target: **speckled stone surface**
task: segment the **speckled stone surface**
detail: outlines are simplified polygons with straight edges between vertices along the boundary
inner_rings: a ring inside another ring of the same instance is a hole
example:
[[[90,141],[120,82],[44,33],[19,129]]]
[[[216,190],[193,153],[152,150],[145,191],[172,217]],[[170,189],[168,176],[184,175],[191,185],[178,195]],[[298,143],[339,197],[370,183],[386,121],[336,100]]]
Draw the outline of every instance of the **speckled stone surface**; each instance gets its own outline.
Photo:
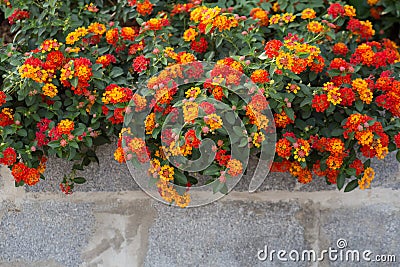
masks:
[[[113,155],[116,144],[109,144],[99,148],[97,154],[99,158],[100,165],[93,163],[83,171],[79,171],[77,175],[85,177],[87,180],[86,184],[76,186],[75,191],[123,191],[140,190],[125,164],[120,164],[115,161]],[[257,191],[257,192],[274,190],[297,191],[313,192],[324,190],[337,190],[336,185],[327,185],[324,178],[315,176],[312,182],[304,185],[297,182],[296,178],[287,173],[269,173]],[[400,185],[399,164],[395,158],[395,154],[391,153],[383,160],[379,160],[373,159],[371,165],[376,170],[376,177],[372,183],[372,187],[380,187],[400,189]],[[50,158],[48,162],[48,166],[45,173],[46,181],[42,181],[33,187],[25,187],[28,192],[55,192],[59,191],[59,184],[65,174],[70,172],[72,164],[60,159],[54,158]],[[250,157],[248,165],[248,172],[242,178],[235,187],[234,190],[239,191],[248,191],[249,185],[253,174],[258,162],[257,157]]]
[[[91,213],[91,205],[86,203],[75,204],[52,201],[42,201],[38,202],[24,202],[21,206],[17,206],[9,202],[0,202],[0,265],[12,262],[16,263],[21,262],[29,263],[32,266],[41,266],[40,262],[51,262],[64,266],[77,266],[82,262],[80,258],[80,252],[87,243],[95,222],[94,216]]]
[[[330,266],[381,266],[399,266],[400,256],[400,209],[389,205],[380,204],[370,205],[366,202],[364,207],[333,210],[326,210],[321,212],[320,241],[321,250],[330,247],[337,249],[339,258],[335,261],[330,261]],[[346,255],[348,250],[357,250],[360,254],[360,261],[353,261],[351,257],[349,262],[340,260],[340,250]],[[397,259],[397,263],[379,263],[375,261],[375,255],[395,255]],[[362,254],[365,250],[370,250],[372,254],[367,257],[373,260],[369,262],[363,259]],[[347,241],[341,244],[348,244],[342,249],[338,249],[337,245],[338,239],[343,239]],[[399,192],[392,192],[395,194]]]
[[[307,249],[308,245],[305,239],[305,235],[301,220],[295,217],[301,212],[301,208],[296,202],[266,203],[240,202],[222,203],[218,202],[196,209],[181,210],[158,204],[156,206],[159,215],[155,223],[150,229],[150,244],[147,256],[145,260],[145,266],[281,266],[279,262],[260,261],[257,255],[259,250],[264,250],[266,245],[271,249],[282,249],[286,248]],[[284,266],[306,266],[306,264],[292,263]]]
[[[130,174],[126,164],[120,164],[114,160],[113,154],[117,144],[108,144],[101,147],[96,151],[100,164],[92,163],[86,167],[84,171],[78,171],[77,174],[85,178],[87,182],[81,185],[76,185],[75,191],[123,191],[138,190],[139,188]],[[60,190],[59,185],[64,175],[70,173],[73,164],[62,159],[50,158],[47,164],[47,168],[45,174],[46,180],[39,183],[32,187],[26,187],[26,190],[30,192],[56,192]]]

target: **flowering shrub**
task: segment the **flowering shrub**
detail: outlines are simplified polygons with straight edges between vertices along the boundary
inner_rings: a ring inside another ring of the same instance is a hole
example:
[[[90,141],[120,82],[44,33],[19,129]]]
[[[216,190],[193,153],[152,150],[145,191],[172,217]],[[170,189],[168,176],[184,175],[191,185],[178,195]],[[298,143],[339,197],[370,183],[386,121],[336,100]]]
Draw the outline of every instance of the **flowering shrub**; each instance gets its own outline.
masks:
[[[36,2],[27,1],[23,4],[5,1],[4,9],[16,34],[16,42],[5,47],[1,59],[5,79],[0,97],[1,111],[0,115],[2,163],[11,169],[17,185],[33,185],[43,177],[47,157],[53,155],[76,162],[72,173],[64,177],[61,187],[64,192],[71,193],[75,183],[82,183],[86,180],[75,173],[96,160],[95,147],[110,141],[116,135],[119,141],[114,156],[117,161],[135,165],[146,164],[151,180],[164,200],[180,206],[188,206],[190,199],[187,189],[198,181],[190,172],[196,172],[208,176],[215,192],[229,192],[227,184],[245,172],[247,159],[235,156],[234,150],[243,151],[243,155],[262,152],[264,146],[273,143],[276,149],[272,171],[289,172],[302,183],[312,182],[313,175],[325,177],[326,182],[346,191],[368,188],[374,176],[369,158],[383,159],[390,152],[400,148],[400,80],[396,74],[400,67],[399,47],[392,40],[376,38],[376,31],[370,21],[359,19],[353,6],[340,2],[324,5],[323,1],[296,1],[295,5],[287,1],[255,1],[253,6],[240,4],[229,6],[229,1],[217,5],[194,1],[179,3],[143,0],[128,0],[111,6],[73,1],[62,2],[50,1],[35,9]],[[207,168],[186,169],[187,159],[192,163],[207,151],[212,157]],[[216,65],[207,68],[201,61],[215,61]],[[39,17],[47,27],[35,27]],[[143,134],[137,131],[137,125],[143,126]],[[215,142],[209,147],[208,139]],[[230,124],[232,132],[225,130]]]
[[[400,23],[399,25],[400,11],[400,2],[393,0],[368,0],[360,1],[350,0],[349,2],[356,7],[358,17],[364,19],[368,19],[374,22],[374,26],[377,32],[380,36],[389,37],[399,41],[399,31]]]

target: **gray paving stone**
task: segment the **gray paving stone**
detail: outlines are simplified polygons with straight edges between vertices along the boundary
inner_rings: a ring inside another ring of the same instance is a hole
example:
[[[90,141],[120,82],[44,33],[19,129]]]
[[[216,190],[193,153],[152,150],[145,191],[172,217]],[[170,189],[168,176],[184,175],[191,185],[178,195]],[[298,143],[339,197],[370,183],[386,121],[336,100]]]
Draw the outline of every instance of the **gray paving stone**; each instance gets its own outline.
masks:
[[[81,263],[80,252],[87,243],[95,222],[94,217],[91,212],[91,205],[84,203],[77,204],[49,201],[40,201],[36,202],[24,202],[20,207],[10,203],[4,202],[0,203],[0,262],[17,265],[21,262],[31,263],[33,267],[38,262],[56,262],[63,266],[77,266]]]
[[[390,153],[385,159],[379,160],[375,159],[371,160],[371,167],[373,167],[376,173],[375,179],[372,181],[371,186],[372,188],[380,186],[381,187],[396,189],[400,189],[400,177],[399,168],[400,164],[396,159],[396,153]]]
[[[86,168],[84,172],[78,172],[79,175],[87,178],[87,183],[81,185],[77,185],[75,191],[123,191],[140,190],[140,189],[130,174],[126,165],[117,163],[113,157],[116,144],[109,144],[99,148],[97,153],[100,161],[100,165],[92,164]],[[329,185],[325,183],[325,178],[315,177],[311,183],[304,185],[298,183],[294,177],[287,173],[269,173],[265,180],[258,190],[259,191],[279,190],[312,192],[324,190],[336,190],[336,185]],[[387,188],[400,189],[400,185],[399,164],[395,158],[395,154],[391,153],[383,160],[372,160],[371,166],[376,170],[376,179],[373,180],[372,187],[383,187]],[[33,187],[25,187],[28,192],[55,192],[59,191],[59,184],[62,179],[63,175],[69,173],[72,165],[64,160],[55,158],[49,159],[47,170],[45,171],[46,181],[42,181]],[[248,171],[233,189],[237,191],[247,191],[255,169],[258,163],[258,159],[252,156],[249,160]]]
[[[291,175],[286,173],[272,173],[270,172],[267,176],[264,181],[259,188],[258,191],[279,190],[286,190],[291,191],[295,190],[296,182],[295,178],[291,177]],[[248,169],[246,173],[238,183],[233,190],[240,191],[248,191],[249,185],[258,164],[258,160],[255,156],[251,156],[248,162]]]
[[[295,202],[264,203],[235,201],[233,202],[218,202],[199,208],[184,209],[172,208],[158,203],[154,205],[158,211],[158,218],[150,229],[149,238],[149,247],[144,266],[282,266],[279,262],[259,261],[257,255],[258,251],[264,249],[266,245],[271,249],[305,249],[309,247],[305,240],[305,232],[300,219],[295,218],[305,211]],[[306,265],[292,262],[283,266],[306,266]],[[308,218],[313,218],[314,214],[308,214]]]
[[[87,182],[81,185],[76,185],[75,191],[81,191],[85,192],[90,191],[125,191],[138,190],[139,188],[130,174],[126,164],[120,164],[114,160],[113,154],[117,144],[108,144],[98,148],[97,154],[100,164],[94,163],[86,167],[84,171],[78,171],[77,174],[86,178]],[[46,180],[39,183],[32,187],[26,187],[26,190],[30,192],[60,192],[59,185],[64,175],[70,173],[73,164],[65,160],[56,158],[50,158],[48,161],[47,168],[45,174]]]
[[[343,251],[344,255],[343,259],[346,259],[346,251],[351,250],[357,250],[361,253],[366,250],[370,250],[373,254],[369,257],[373,259],[377,254],[395,255],[397,259],[397,263],[386,263],[381,266],[399,266],[400,256],[400,210],[390,205],[377,204],[369,205],[366,202],[365,206],[358,208],[350,208],[334,210],[326,210],[321,212],[320,245],[320,249],[327,249],[331,247],[338,250],[337,243],[339,239],[345,239],[347,243],[347,247],[338,251]],[[333,261],[325,261],[326,266],[378,266],[378,262],[367,262],[362,260],[359,262],[352,261],[348,262],[339,260]]]

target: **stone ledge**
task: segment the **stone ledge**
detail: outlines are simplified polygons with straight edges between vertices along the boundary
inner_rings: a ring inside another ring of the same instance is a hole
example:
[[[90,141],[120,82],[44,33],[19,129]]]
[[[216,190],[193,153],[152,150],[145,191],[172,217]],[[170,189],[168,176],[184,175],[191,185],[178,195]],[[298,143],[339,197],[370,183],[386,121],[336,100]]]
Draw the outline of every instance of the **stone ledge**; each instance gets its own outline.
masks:
[[[87,178],[87,183],[76,186],[76,191],[88,192],[95,191],[112,191],[110,192],[141,190],[130,174],[126,165],[117,163],[113,158],[115,144],[110,144],[104,146],[99,149],[98,154],[100,162],[100,167],[96,164],[91,164],[84,172],[78,172],[78,174]],[[327,185],[324,178],[317,177],[309,184],[303,185],[297,182],[295,178],[286,173],[270,173],[257,191],[285,190],[290,191],[301,191],[312,192],[324,190],[337,190],[335,185]],[[372,160],[372,166],[376,171],[376,179],[372,182],[372,187],[382,187],[387,188],[400,189],[399,163],[396,161],[395,154],[391,153],[383,161]],[[59,184],[62,179],[63,175],[69,172],[72,165],[61,159],[51,158],[48,163],[48,167],[45,173],[47,180],[43,181],[32,187],[26,187],[26,191],[31,192],[59,192]],[[251,178],[251,174],[255,169],[257,162],[254,160],[249,160],[249,175],[245,175],[234,188],[235,191],[247,191]]]

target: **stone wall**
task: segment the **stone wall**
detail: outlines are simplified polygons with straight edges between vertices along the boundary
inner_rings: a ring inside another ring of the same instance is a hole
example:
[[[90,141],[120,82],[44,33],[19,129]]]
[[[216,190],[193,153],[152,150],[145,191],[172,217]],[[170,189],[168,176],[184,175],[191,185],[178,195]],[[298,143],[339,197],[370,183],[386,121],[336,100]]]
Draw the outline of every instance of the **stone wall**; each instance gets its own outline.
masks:
[[[310,185],[300,185],[289,175],[271,174],[257,192],[251,194],[247,192],[249,177],[245,177],[229,195],[218,201],[200,208],[180,209],[158,203],[142,192],[131,177],[126,167],[118,164],[112,160],[113,145],[99,151],[100,167],[93,165],[82,174],[88,179],[88,183],[77,188],[77,192],[67,197],[59,192],[58,185],[63,174],[68,171],[69,165],[55,158],[50,160],[47,173],[48,179],[31,188],[14,188],[12,176],[7,169],[1,169],[0,196],[0,266],[225,266],[377,266],[377,262],[329,260],[327,253],[323,261],[293,261],[286,255],[288,262],[280,261],[275,253],[273,260],[259,261],[257,254],[262,258],[266,245],[270,254],[272,250],[298,251],[315,250],[318,254],[328,248],[337,249],[339,239],[345,239],[348,245],[340,251],[357,250],[361,252],[371,250],[371,260],[377,255],[395,255],[400,262],[400,177],[397,163],[392,155],[380,162],[372,162],[377,174],[372,186],[372,190],[356,191],[349,193],[337,192],[334,186],[326,186],[323,180],[316,178]],[[398,263],[385,263],[384,266],[398,266]]]

